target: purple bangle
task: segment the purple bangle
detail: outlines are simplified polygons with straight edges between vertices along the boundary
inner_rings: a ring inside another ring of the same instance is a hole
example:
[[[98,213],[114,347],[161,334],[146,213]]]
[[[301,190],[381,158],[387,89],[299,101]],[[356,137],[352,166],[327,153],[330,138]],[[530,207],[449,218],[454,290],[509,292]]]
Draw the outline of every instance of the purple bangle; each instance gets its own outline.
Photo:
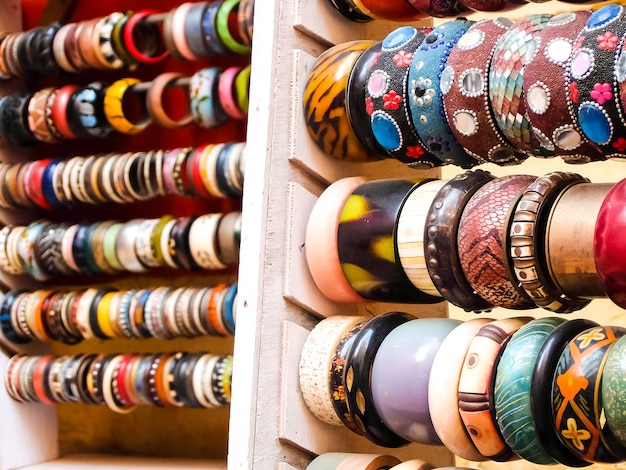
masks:
[[[181,150],[181,148],[177,148],[167,152],[163,160],[163,181],[166,192],[166,194],[176,194],[177,192],[176,185],[174,179],[173,172],[176,161],[176,157]]]

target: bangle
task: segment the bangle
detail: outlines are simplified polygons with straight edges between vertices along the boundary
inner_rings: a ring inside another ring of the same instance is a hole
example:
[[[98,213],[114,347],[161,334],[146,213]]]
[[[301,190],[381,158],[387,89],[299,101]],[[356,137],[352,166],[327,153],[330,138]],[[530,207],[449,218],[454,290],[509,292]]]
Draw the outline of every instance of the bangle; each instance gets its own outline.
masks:
[[[237,107],[243,114],[247,115],[249,107],[249,94],[251,71],[251,66],[247,65],[235,76],[234,91],[234,96]]]
[[[424,240],[425,236],[424,229],[428,212],[438,192],[447,182],[442,180],[432,180],[414,186],[404,202],[398,217],[397,228],[395,232],[395,242],[397,253],[405,275],[417,289],[435,297],[442,297],[433,283],[428,272],[426,264]]]
[[[624,407],[624,401],[621,399],[623,387],[623,370],[622,363],[624,355],[624,348],[625,340],[619,338],[610,349],[607,356],[602,375],[601,386],[601,401],[606,419],[606,425],[602,432],[610,432],[619,443],[619,445],[624,446],[626,442],[626,435],[624,426],[623,426],[625,414],[623,413]]]
[[[431,280],[444,299],[467,311],[479,311],[489,309],[492,305],[477,294],[470,285],[462,269],[458,247],[459,222],[464,209],[473,196],[481,187],[495,178],[489,173],[481,170],[466,172],[451,179],[440,189],[429,208],[424,229],[426,264]]]
[[[229,15],[239,7],[240,0],[223,0],[219,5],[215,18],[215,30],[220,41],[232,52],[238,54],[247,54],[251,52],[251,46],[237,41],[230,32],[228,21]]]
[[[389,33],[382,42],[380,52],[366,82],[365,112],[371,117],[370,125],[372,134],[384,153],[414,168],[426,169],[441,165],[439,159],[427,151],[424,143],[420,138],[410,120],[408,78],[411,59],[426,36],[431,30],[427,28],[417,29],[411,26],[403,26]]]
[[[195,59],[212,55],[210,50],[207,49],[203,36],[202,25],[202,19],[209,5],[208,2],[193,3],[184,19],[184,29],[185,41],[191,54]]]
[[[539,351],[533,370],[531,378],[530,399],[531,412],[538,438],[550,455],[558,462],[564,465],[575,467],[583,467],[589,465],[589,463],[575,455],[561,441],[553,422],[551,402],[545,397],[551,397],[554,374],[561,354],[567,346],[570,340],[583,331],[599,325],[593,321],[584,319],[574,319],[566,322],[558,326],[550,333]]]
[[[124,67],[125,63],[119,55],[114,47],[113,40],[113,32],[115,25],[125,17],[124,13],[119,12],[115,12],[103,18],[97,23],[94,29],[94,33],[92,39],[95,53],[98,60],[105,68],[112,69],[120,69]]]
[[[241,223],[241,212],[236,211],[222,215],[219,221],[217,231],[217,256],[221,262],[227,265],[236,265],[239,261],[239,240],[237,234],[237,228]]]
[[[218,227],[223,214],[208,214],[199,217],[193,221],[189,230],[189,247],[191,255],[195,262],[203,269],[223,269],[227,267],[218,257],[217,248],[217,233]]]
[[[135,13],[128,19],[124,28],[123,29],[123,41],[126,47],[127,52],[131,55],[133,59],[141,63],[148,64],[155,64],[167,58],[170,52],[166,49],[159,55],[148,55],[151,51],[147,48],[141,51],[135,39],[135,34],[137,33],[137,29],[143,26],[142,22],[147,16],[158,13],[158,11],[151,9],[144,9]],[[148,44],[150,44],[151,37],[148,35]],[[144,28],[143,32],[152,30]],[[155,40],[153,35],[152,39]]]
[[[530,300],[525,292],[521,292],[508,274],[505,263],[508,255],[504,249],[508,234],[505,230],[506,216],[516,196],[526,189],[535,179],[532,175],[515,175],[498,178],[483,185],[472,197],[463,210],[458,227],[458,247],[460,263],[467,280],[476,293],[492,305],[515,309],[525,309],[534,308],[535,304]]]
[[[148,270],[143,266],[140,261],[135,250],[135,241],[138,235],[139,227],[142,223],[142,219],[134,219],[125,223],[117,235],[115,241],[115,252],[118,260],[125,270],[132,272],[144,272]]]
[[[168,116],[163,106],[163,96],[166,88],[176,85],[176,81],[184,76],[180,73],[174,72],[159,74],[153,81],[147,93],[146,100],[147,110],[152,119],[161,126],[168,128],[180,128],[189,124],[194,120],[189,105],[186,108],[185,114],[180,120],[174,120]]]
[[[429,407],[429,378],[436,353],[444,340],[461,322],[457,320],[442,318],[424,318],[410,321],[396,327],[383,340],[375,355],[372,366],[370,387],[374,408],[387,427],[396,434],[411,442],[436,445],[442,444],[433,426]]]
[[[415,318],[409,314],[400,312],[393,312],[374,317],[357,333],[352,346],[347,355],[345,365],[345,381],[344,385],[349,412],[354,423],[362,435],[375,444],[387,447],[400,447],[409,443],[389,429],[382,420],[376,409],[372,399],[371,381],[372,377],[372,367],[377,351],[385,338],[394,328]]]
[[[205,47],[209,50],[211,55],[226,55],[231,54],[231,52],[222,41],[217,32],[216,27],[217,27],[216,20],[217,14],[219,9],[222,4],[221,2],[210,2],[208,7],[204,12],[201,23],[202,37]]]
[[[475,158],[466,153],[461,145],[455,138],[445,117],[441,87],[441,76],[448,58],[453,47],[470,26],[471,22],[465,19],[461,18],[456,20],[448,21],[433,29],[424,40],[413,55],[408,77],[408,86],[411,91],[408,98],[411,119],[419,137],[424,142],[426,150],[432,153],[444,163],[453,163],[464,168],[470,168],[478,163]]]
[[[254,13],[254,8],[255,0],[241,0],[240,3],[237,14],[239,36],[243,44],[250,45],[252,44]],[[366,21],[372,20],[371,18],[367,18]],[[330,2],[334,5],[335,1]]]
[[[68,120],[68,111],[71,104],[71,97],[78,88],[76,85],[67,85],[57,89],[51,108],[52,118],[57,129],[64,138],[72,139],[76,139],[77,135],[70,128]]]
[[[200,157],[199,169],[201,178],[205,188],[212,196],[222,198],[226,197],[226,195],[221,189],[218,184],[217,173],[217,160],[222,151],[226,146],[226,144],[214,144],[209,146],[205,149]]]
[[[526,317],[519,317],[493,321],[482,327],[470,343],[460,375],[458,388],[459,408],[460,415],[469,435],[479,452],[484,456],[492,460],[503,462],[512,460],[516,458],[502,436],[495,419],[493,388],[493,382],[495,378],[495,372],[500,354],[511,335],[532,318]]]
[[[68,122],[75,134],[87,137],[106,137],[112,129],[105,116],[104,109],[104,99],[106,91],[108,85],[104,82],[92,82],[86,86],[76,90],[70,99],[71,103],[68,107]]]
[[[36,138],[29,128],[28,119],[28,108],[30,100],[33,95],[29,93],[20,92],[8,95],[1,101],[0,110],[2,134],[9,142],[18,145],[31,145],[37,142]]]
[[[171,252],[174,263],[180,268],[187,270],[197,270],[199,267],[190,252],[189,239],[189,231],[197,216],[190,216],[177,219],[169,235]]]
[[[46,87],[34,93],[28,105],[28,122],[30,131],[38,141],[49,143],[58,143],[60,139],[57,138],[52,132],[46,120],[45,115],[46,107],[48,100],[55,89],[54,87]]]
[[[172,14],[172,38],[175,46],[178,52],[184,59],[192,61],[201,58],[193,53],[189,47],[187,42],[185,28],[185,19],[190,11],[193,4],[188,2],[181,4],[175,8]]]
[[[189,88],[189,96],[192,116],[197,125],[204,128],[209,128],[221,125],[228,121],[228,116],[221,106],[217,98],[219,77],[223,69],[218,67],[209,67],[196,72],[191,78]]]
[[[440,78],[440,83],[446,117],[452,132],[467,153],[478,160],[485,160],[501,165],[509,165],[521,163],[528,155],[514,147],[506,141],[503,134],[493,120],[493,116],[488,104],[489,74],[489,67],[496,44],[501,37],[513,23],[506,18],[501,17],[496,19],[485,19],[474,23],[453,47]],[[468,62],[467,57],[471,52],[472,60]]]
[[[104,100],[104,111],[106,118],[111,126],[116,130],[122,133],[133,135],[142,131],[152,122],[149,117],[145,108],[145,101],[141,100],[143,105],[141,112],[142,116],[137,123],[130,122],[124,114],[123,105],[122,105],[124,97],[131,86],[140,83],[139,79],[129,78],[125,78],[116,81],[106,89]]]
[[[549,157],[554,155],[554,147],[549,139],[534,129],[526,116],[526,107],[525,102],[522,98],[523,88],[523,73],[526,63],[532,60],[537,51],[535,39],[549,20],[551,15],[546,14],[530,15],[524,19],[513,24],[502,36],[496,45],[489,68],[489,102],[497,125],[511,144],[518,148],[538,156]]]
[[[236,102],[235,93],[235,80],[237,76],[243,69],[239,66],[233,66],[225,69],[220,75],[218,83],[218,91],[220,104],[226,113],[233,119],[245,120],[247,117],[246,113],[240,110]]]
[[[373,18],[384,19],[394,21],[414,21],[422,19],[427,16],[415,8],[409,2],[399,1],[390,2],[377,0],[352,0],[358,10]]]
[[[544,268],[548,254],[545,247],[547,218],[556,198],[564,191],[571,186],[590,181],[575,173],[552,172],[538,178],[526,187],[517,203],[511,207],[511,222],[508,241],[515,276],[529,298],[538,306],[557,313],[568,313],[581,309],[591,301],[577,297],[568,297],[559,289],[551,278],[549,271]]]
[[[338,256],[345,277],[356,292],[365,299],[379,301],[413,303],[436,303],[442,301],[441,297],[432,296],[417,289],[408,279],[395,251],[393,235],[396,231],[398,218],[403,204],[414,185],[411,181],[395,179],[367,182],[354,189],[343,208],[336,228]]]
[[[487,458],[479,453],[469,436],[461,419],[458,406],[458,386],[463,363],[470,343],[481,328],[493,320],[481,317],[465,321],[452,330],[441,343],[432,363],[431,371],[428,381],[428,399],[430,415],[435,432],[445,447],[458,456],[465,459],[475,461],[483,461]]]
[[[53,57],[60,68],[67,72],[73,73],[77,73],[78,69],[70,62],[66,49],[65,41],[69,34],[74,28],[74,23],[69,23],[60,27],[53,39],[52,45]],[[0,44],[0,51],[2,50],[2,46]]]
[[[611,436],[610,428],[605,427],[603,408],[601,400],[600,386],[607,355],[616,340],[626,334],[626,329],[619,327],[592,327],[581,332],[571,339],[560,355],[553,378],[551,400],[553,422],[561,442],[578,457],[589,462],[605,462],[610,463],[622,461],[626,453],[626,449]]]
[[[105,66],[101,63],[96,55],[95,48],[93,41],[93,37],[96,24],[102,19],[100,18],[88,20],[80,23],[75,31],[77,38],[78,53],[86,65],[86,68],[101,69]]]
[[[498,362],[494,388],[494,399],[495,413],[499,428],[506,442],[517,455],[536,464],[548,465],[557,463],[546,450],[535,432],[535,425],[532,419],[530,404],[530,394],[531,377],[540,349],[549,335],[556,327],[566,321],[558,316],[532,320],[522,327],[511,337]]]

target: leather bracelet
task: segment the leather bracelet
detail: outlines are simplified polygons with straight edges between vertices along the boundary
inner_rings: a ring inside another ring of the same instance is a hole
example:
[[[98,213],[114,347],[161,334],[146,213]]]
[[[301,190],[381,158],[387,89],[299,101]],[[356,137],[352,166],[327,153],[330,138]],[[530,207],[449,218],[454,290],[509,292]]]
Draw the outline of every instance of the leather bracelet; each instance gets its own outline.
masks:
[[[436,433],[443,445],[458,457],[474,461],[482,461],[487,459],[479,453],[469,436],[461,419],[458,407],[458,385],[463,364],[469,346],[476,333],[493,319],[480,317],[465,321],[452,330],[442,342],[433,360],[428,385],[428,400],[431,420]]]
[[[408,86],[410,90],[409,101],[412,122],[421,140],[425,143],[426,149],[432,153],[444,163],[453,163],[464,168],[469,168],[477,164],[476,159],[464,152],[463,148],[455,138],[445,117],[443,105],[443,95],[440,88],[442,71],[454,45],[471,25],[470,21],[461,18],[456,20],[448,21],[433,29],[419,47],[413,56],[408,78]]]
[[[614,4],[606,6],[593,12],[582,30],[577,37],[569,66],[568,90],[573,104],[573,111],[584,134],[593,143],[598,145],[607,158],[626,158],[625,135],[621,130],[626,124],[626,120],[620,103],[619,82],[624,80],[625,75],[621,68],[615,69],[616,61],[626,29],[626,24],[623,20],[626,10],[622,6]]]
[[[356,324],[362,323],[365,318],[357,316],[331,316],[319,322],[308,335],[301,352],[299,367],[299,383],[303,398],[309,409],[320,421],[333,425],[341,425],[343,417],[336,414],[333,397],[333,392],[329,375],[332,370],[332,358],[339,344],[347,332],[353,329]]]
[[[626,333],[625,327],[592,327],[580,333],[570,341],[558,359],[552,386],[552,416],[557,433],[562,443],[568,447],[571,452],[586,461],[611,463],[623,460],[626,454],[626,449],[611,436],[610,428],[604,426],[605,422],[601,399],[600,384],[607,355],[615,341]]]
[[[382,342],[389,333],[398,326],[415,318],[409,314],[400,312],[393,312],[374,317],[357,334],[346,358],[345,369],[345,390],[348,407],[352,419],[362,435],[375,444],[387,447],[398,447],[408,444],[408,441],[392,432],[382,421],[374,405],[371,394],[372,365],[377,352]]]
[[[433,362],[441,344],[452,330],[460,324],[459,320],[443,318],[425,318],[410,321],[398,326],[385,337],[377,351],[372,366],[370,389],[374,407],[385,425],[396,434],[411,442],[435,445],[442,444],[431,421],[428,390]]]
[[[521,163],[528,155],[512,146],[506,139],[494,121],[488,102],[489,78],[489,68],[496,43],[513,23],[509,20],[503,17],[496,19],[487,19],[474,23],[453,47],[441,75],[440,84],[447,121],[449,122],[451,131],[467,153],[479,161],[485,160],[500,165],[511,165]],[[468,53],[472,55],[472,61],[467,60]]]
[[[380,52],[367,80],[365,97],[366,113],[371,116],[371,131],[378,145],[389,156],[416,168],[430,168],[440,165],[440,161],[425,149],[425,145],[419,138],[411,121],[409,106],[410,91],[408,87],[408,78],[411,61],[417,49],[431,29],[419,29],[409,26],[404,26],[389,33],[382,42]]]
[[[513,24],[502,36],[496,45],[489,69],[489,100],[496,124],[511,144],[518,148],[538,156],[549,157],[554,155],[553,143],[546,136],[539,134],[537,129],[533,129],[526,115],[526,105],[522,95],[523,91],[523,71],[526,63],[531,62],[538,52],[536,47],[528,46],[535,43],[535,38],[550,19],[550,15],[544,14],[530,15],[524,19]]]
[[[462,368],[458,387],[459,409],[460,415],[471,439],[480,453],[484,456],[496,461],[505,462],[517,458],[504,440],[495,420],[494,399],[493,394],[496,368],[504,347],[510,336],[533,318],[527,317],[517,317],[490,322],[481,328],[471,342]]]
[[[530,404],[530,395],[531,377],[540,349],[551,332],[558,326],[566,321],[560,317],[547,317],[533,320],[520,328],[509,340],[498,363],[494,388],[494,403],[497,422],[505,441],[517,455],[535,464],[548,465],[556,463],[547,451],[535,432],[535,425],[532,419]]]
[[[537,129],[539,135],[545,136],[554,147],[555,155],[559,156],[569,163],[581,163],[605,159],[598,146],[588,141],[585,137],[569,109],[568,98],[568,65],[571,58],[574,41],[592,12],[586,11],[579,11],[553,16],[536,36],[540,44],[540,48],[532,60],[526,62],[524,69],[523,98],[527,115],[533,129]]]
[[[568,297],[558,289],[550,277],[549,272],[545,267],[547,255],[545,247],[547,213],[559,194],[570,186],[590,181],[577,174],[558,172],[553,172],[534,180],[523,192],[512,213],[512,219],[509,233],[510,253],[513,263],[515,276],[530,299],[538,306],[554,312],[567,313],[580,309],[588,304],[589,300],[576,297]]]
[[[436,303],[443,300],[419,290],[408,280],[396,253],[393,234],[396,233],[398,218],[403,205],[414,184],[407,180],[382,180],[367,182],[355,188],[343,207],[337,228],[337,246],[339,259],[344,275],[354,290],[362,297],[369,300],[414,303]]]
[[[308,75],[303,96],[303,107],[307,130],[315,143],[328,155],[339,160],[354,161],[367,161],[371,159],[368,151],[361,142],[352,129],[346,110],[346,89],[352,68],[363,52],[375,43],[372,41],[354,41],[332,47],[321,54],[316,60]]]
[[[513,175],[499,178],[484,184],[472,197],[464,209],[460,219],[458,231],[458,247],[460,263],[467,280],[477,294],[493,305],[515,309],[527,309],[535,307],[534,303],[520,292],[508,274],[505,263],[508,255],[504,250],[507,234],[505,224],[508,211],[516,196],[535,180],[535,177],[527,175]]]
[[[467,311],[479,311],[491,308],[491,304],[476,294],[466,278],[461,266],[458,245],[458,233],[459,224],[464,208],[478,189],[495,178],[489,173],[481,170],[477,170],[456,176],[446,183],[436,195],[430,207],[426,218],[425,233],[425,245],[426,265],[432,281],[444,299]]]

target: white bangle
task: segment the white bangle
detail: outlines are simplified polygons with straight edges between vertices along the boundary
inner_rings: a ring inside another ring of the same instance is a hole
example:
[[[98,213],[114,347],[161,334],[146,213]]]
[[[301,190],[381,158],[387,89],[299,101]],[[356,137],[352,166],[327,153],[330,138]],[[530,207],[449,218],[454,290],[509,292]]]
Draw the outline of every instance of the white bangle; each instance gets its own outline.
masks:
[[[147,268],[142,265],[135,250],[135,242],[139,233],[139,228],[144,219],[133,219],[132,221],[126,222],[116,237],[115,249],[118,260],[123,267],[128,271],[138,273],[147,271]]]
[[[208,214],[198,217],[192,224],[189,231],[189,248],[193,259],[199,266],[205,269],[224,269],[227,265],[221,262],[217,254],[217,231],[219,223],[222,217],[222,213],[215,213],[213,214]]]

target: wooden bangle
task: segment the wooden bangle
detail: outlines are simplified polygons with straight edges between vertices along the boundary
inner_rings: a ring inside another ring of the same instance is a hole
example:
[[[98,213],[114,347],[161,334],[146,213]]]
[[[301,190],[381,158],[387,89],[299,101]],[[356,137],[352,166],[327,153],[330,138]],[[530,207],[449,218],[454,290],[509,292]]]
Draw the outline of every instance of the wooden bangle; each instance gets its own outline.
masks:
[[[493,393],[496,368],[502,351],[509,337],[522,326],[532,319],[528,317],[516,317],[507,319],[493,321],[481,328],[471,342],[467,352],[460,376],[458,391],[460,415],[471,439],[478,450],[484,456],[495,461],[506,462],[517,458],[503,439],[495,419]]]
[[[192,122],[193,118],[189,105],[188,105],[184,116],[178,120],[174,120],[168,116],[163,106],[163,96],[166,88],[167,88],[185,75],[175,72],[159,74],[152,82],[146,97],[146,103],[148,112],[155,122],[164,127],[172,129],[184,127]]]
[[[93,38],[95,26],[102,18],[96,18],[85,22],[81,22],[75,31],[77,37],[78,53],[89,68],[100,69],[104,68],[104,64],[99,61],[95,51],[95,46],[93,42]]]
[[[378,470],[382,468],[388,468],[402,462],[399,459],[393,456],[380,454],[351,454],[340,462],[336,470]]]

